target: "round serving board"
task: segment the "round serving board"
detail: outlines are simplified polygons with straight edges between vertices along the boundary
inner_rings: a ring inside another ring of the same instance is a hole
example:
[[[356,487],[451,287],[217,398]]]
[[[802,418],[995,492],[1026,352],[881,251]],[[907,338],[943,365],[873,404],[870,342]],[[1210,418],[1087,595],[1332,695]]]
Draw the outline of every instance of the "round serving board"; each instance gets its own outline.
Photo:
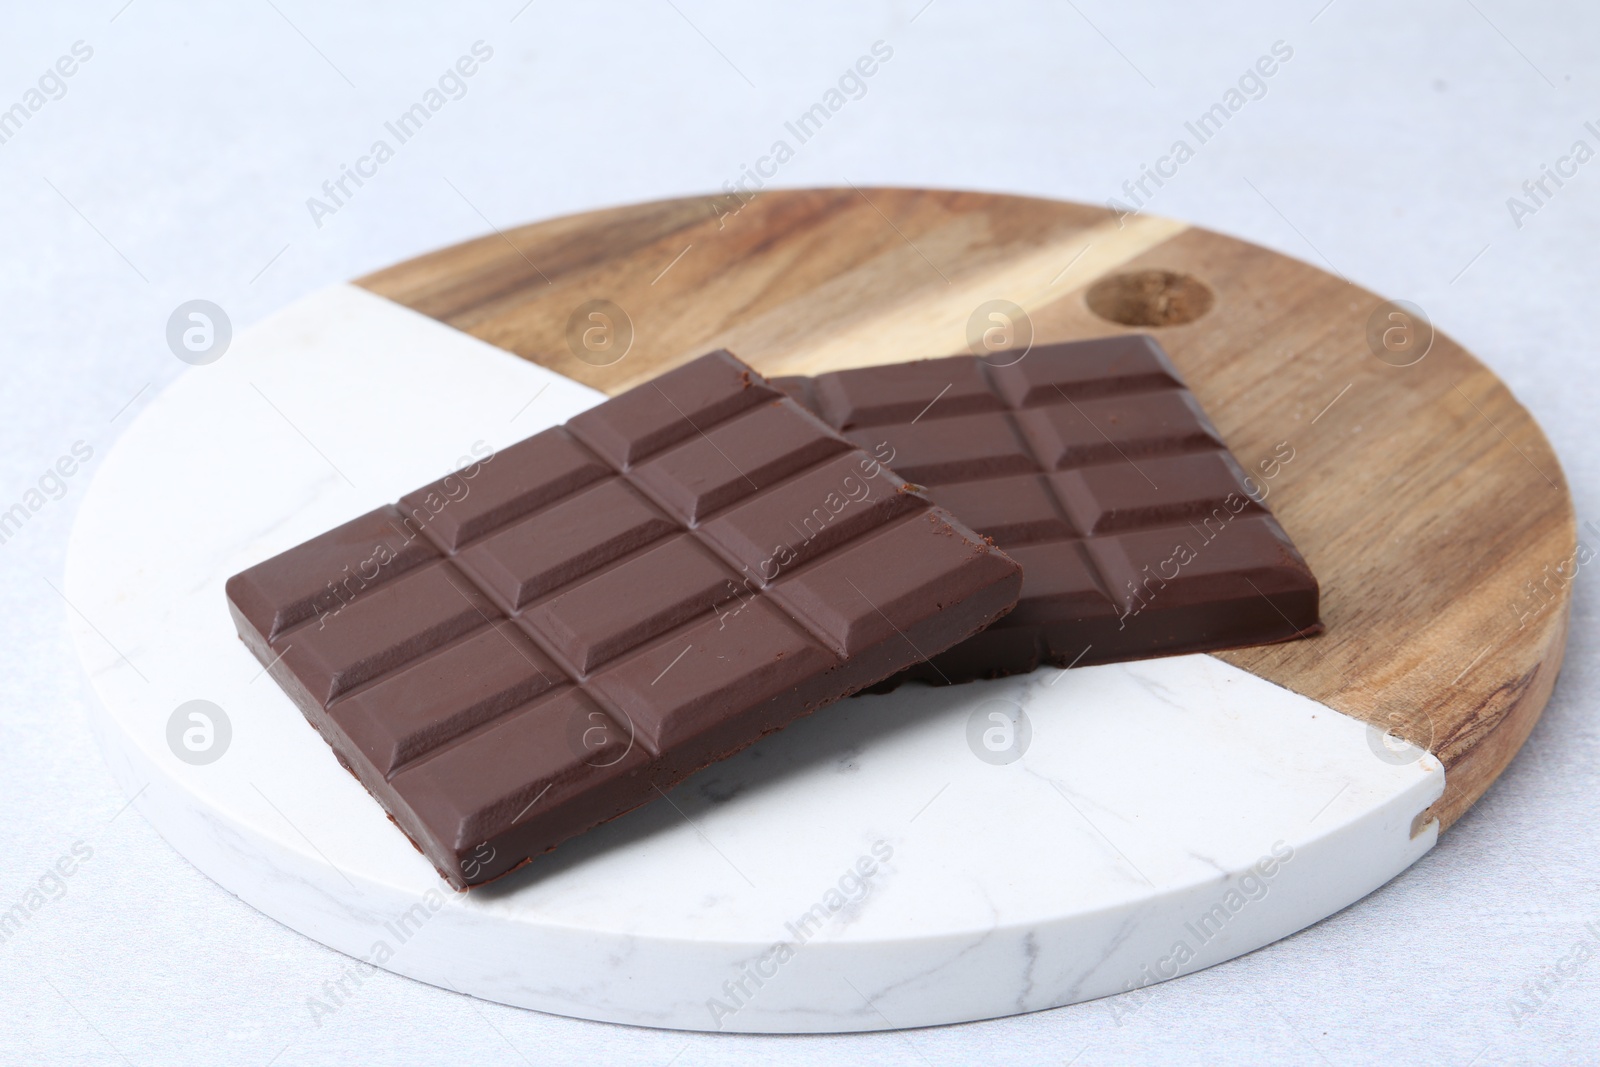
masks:
[[[556,219],[462,244],[313,295],[240,333],[218,361],[189,371],[144,411],[102,463],[74,528],[66,575],[75,637],[102,704],[95,723],[110,765],[138,807],[176,848],[222,885],[289,926],[366,962],[465,993],[573,1016],[668,1027],[773,1032],[867,1030],[995,1017],[1138,989],[1265,945],[1358,900],[1419,858],[1508,764],[1546,703],[1563,651],[1576,527],[1561,471],[1538,427],[1490,372],[1419,316],[1296,260],[1176,222],[1035,199],[964,193],[856,188],[685,199]],[[818,713],[488,888],[451,894],[236,639],[221,587],[230,574],[455,468],[477,442],[500,448],[713,347],[727,347],[768,375],[796,374],[1131,330],[1156,334],[1319,577],[1327,632],[1315,639],[1212,656],[1187,656],[852,699]],[[1032,734],[1006,763],[969,739],[997,700],[1023,709]],[[209,701],[198,753],[182,741],[195,700]]]

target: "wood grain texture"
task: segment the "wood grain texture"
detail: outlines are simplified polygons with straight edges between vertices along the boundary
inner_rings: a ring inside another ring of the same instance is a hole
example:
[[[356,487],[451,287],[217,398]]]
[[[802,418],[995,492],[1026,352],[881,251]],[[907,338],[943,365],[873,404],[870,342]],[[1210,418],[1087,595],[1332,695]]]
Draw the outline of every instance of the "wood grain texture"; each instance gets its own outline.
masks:
[[[362,278],[356,284],[613,395],[714,347],[728,347],[767,375],[809,373],[966,351],[969,318],[984,301],[1004,298],[1026,309],[1037,342],[1098,336],[1130,329],[1096,317],[1083,298],[1090,284],[1122,272],[1162,269],[1196,277],[1215,297],[1210,311],[1188,324],[1152,328],[1246,468],[1287,442],[1294,456],[1267,485],[1268,501],[1321,581],[1326,635],[1312,640],[1220,654],[1230,663],[1372,724],[1376,759],[1385,729],[1432,750],[1448,769],[1445,794],[1426,815],[1447,828],[1479,797],[1520,748],[1547,701],[1561,663],[1571,586],[1554,574],[1575,552],[1575,520],[1563,473],[1540,428],[1491,371],[1441,333],[1420,363],[1398,368],[1375,357],[1367,342],[1367,321],[1382,299],[1328,272],[1239,240],[1152,216],[1116,220],[1096,207],[1036,199],[961,192],[851,188],[764,192],[751,199],[691,198],[600,211],[529,225],[441,250]],[[632,321],[633,345],[619,362],[601,368],[567,343],[568,319],[582,303],[612,301]]]

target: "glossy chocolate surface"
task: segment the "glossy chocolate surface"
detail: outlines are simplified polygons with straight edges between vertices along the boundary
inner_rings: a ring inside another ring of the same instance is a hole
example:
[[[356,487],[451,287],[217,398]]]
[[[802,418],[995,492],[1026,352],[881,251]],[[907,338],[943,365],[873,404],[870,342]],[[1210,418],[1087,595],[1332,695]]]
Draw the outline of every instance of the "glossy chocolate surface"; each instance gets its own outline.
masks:
[[[1013,607],[1022,579],[1015,563],[727,353],[712,353],[234,576],[226,591],[241,636],[335,751],[449,882],[462,889],[498,877],[572,836],[659,796],[688,774],[833,701],[875,684],[973,634]]]
[[[1044,662],[1062,667],[1275,642],[1320,633],[1318,583],[1283,529],[1260,501],[1260,480],[1250,481],[1156,342],[1143,334],[1037,346],[1007,366],[966,355],[773,381],[859,445],[880,450],[897,472],[1022,564],[1025,579],[1018,607],[993,627],[898,677],[942,683],[1025,672]]]

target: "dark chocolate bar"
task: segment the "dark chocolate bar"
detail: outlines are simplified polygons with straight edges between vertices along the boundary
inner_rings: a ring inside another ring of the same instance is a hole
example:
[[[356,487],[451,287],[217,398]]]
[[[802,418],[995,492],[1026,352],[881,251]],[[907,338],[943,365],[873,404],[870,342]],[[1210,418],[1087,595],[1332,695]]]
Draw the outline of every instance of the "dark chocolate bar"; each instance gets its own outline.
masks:
[[[451,884],[462,888],[492,880],[560,842],[654,798],[695,771],[804,715],[948,648],[1010,610],[1021,586],[1019,566],[725,352],[706,356],[233,577],[226,591],[240,635],[351,770]]]
[[[1017,608],[989,629],[878,687],[889,688],[908,677],[943,684],[1031,671],[1041,662],[1063,667],[1276,642],[1320,633],[1318,583],[1283,529],[1261,502],[1262,490],[1242,470],[1157,343],[1146,335],[1125,335],[1089,341],[1038,346],[1004,367],[967,355],[773,381],[863,447],[879,448],[885,462],[1023,565],[1023,592]]]

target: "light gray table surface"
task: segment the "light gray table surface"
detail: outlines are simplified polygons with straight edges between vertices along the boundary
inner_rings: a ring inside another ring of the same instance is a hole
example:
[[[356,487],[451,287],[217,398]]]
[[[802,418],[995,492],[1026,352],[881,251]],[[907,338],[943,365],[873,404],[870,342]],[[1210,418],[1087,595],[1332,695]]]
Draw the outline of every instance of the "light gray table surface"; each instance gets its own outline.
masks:
[[[19,501],[79,441],[95,456],[0,547],[0,911],[13,905],[80,841],[93,855],[0,951],[0,1061],[97,1064],[554,1063],[1220,1064],[1600,1063],[1600,828],[1596,825],[1599,578],[1579,572],[1566,668],[1525,750],[1479,805],[1411,870],[1358,904],[1285,941],[1152,992],[998,1021],[879,1035],[769,1038],[663,1032],[568,1020],[472,1000],[378,972],[333,1017],[314,1019],[306,1002],[346,966],[342,957],[250,909],[175,854],[111,781],[86,723],[93,696],[70,645],[60,587],[66,537],[92,472],[133,414],[185,369],[164,343],[168,313],[192,297],[217,301],[239,328],[320,287],[498,227],[596,207],[721,189],[880,40],[894,52],[855,98],[772,179],[772,185],[892,184],[966,188],[1105,202],[1281,40],[1294,54],[1147,207],[1332,268],[1386,296],[1409,299],[1493,367],[1541,422],[1561,458],[1581,519],[1600,524],[1595,252],[1600,229],[1600,159],[1533,201],[1522,188],[1583,142],[1600,152],[1600,10],[1591,5],[1470,0],[1186,4],[833,2],[772,6],[701,0],[363,5],[251,0],[229,5],[101,1],[7,7],[0,33],[0,110],[43,96],[0,145],[0,511]],[[465,89],[336,213],[314,220],[306,202],[479,40],[494,51]],[[58,82],[46,74],[75,48],[93,51]]]

